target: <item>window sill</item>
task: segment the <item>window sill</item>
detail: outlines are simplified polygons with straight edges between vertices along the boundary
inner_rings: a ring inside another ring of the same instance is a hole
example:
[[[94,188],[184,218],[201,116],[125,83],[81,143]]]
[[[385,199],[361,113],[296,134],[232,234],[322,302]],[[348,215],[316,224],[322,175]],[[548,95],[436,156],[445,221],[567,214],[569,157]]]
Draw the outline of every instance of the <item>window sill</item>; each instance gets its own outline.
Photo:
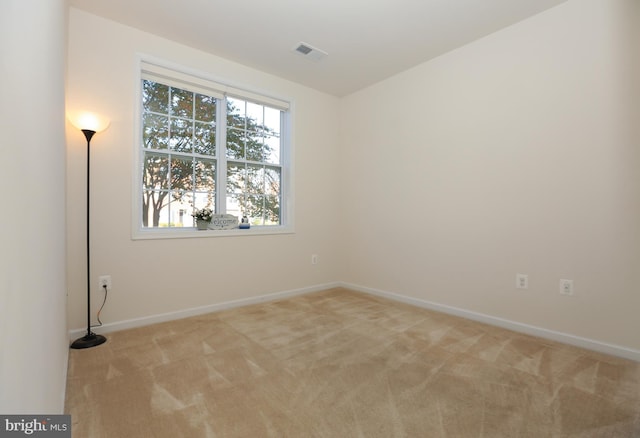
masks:
[[[134,231],[132,236],[132,240],[176,239],[196,238],[240,237],[265,235],[294,234],[293,227],[279,226],[273,226],[271,227],[253,227],[248,229],[214,230],[198,230],[195,228],[147,228]]]

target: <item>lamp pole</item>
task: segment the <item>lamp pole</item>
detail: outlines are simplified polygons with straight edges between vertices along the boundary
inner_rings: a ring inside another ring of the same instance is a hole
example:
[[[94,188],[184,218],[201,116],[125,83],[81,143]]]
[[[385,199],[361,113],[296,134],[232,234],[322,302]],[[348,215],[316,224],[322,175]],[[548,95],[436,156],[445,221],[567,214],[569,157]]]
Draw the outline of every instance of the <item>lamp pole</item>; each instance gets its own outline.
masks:
[[[71,344],[71,348],[76,349],[82,349],[96,346],[106,342],[106,338],[101,335],[93,333],[91,329],[91,318],[90,314],[91,310],[90,298],[91,294],[90,255],[90,143],[92,138],[96,131],[88,129],[81,129],[87,141],[87,169],[86,173],[87,177],[86,198],[86,244],[87,276],[87,333],[82,337],[76,340]]]

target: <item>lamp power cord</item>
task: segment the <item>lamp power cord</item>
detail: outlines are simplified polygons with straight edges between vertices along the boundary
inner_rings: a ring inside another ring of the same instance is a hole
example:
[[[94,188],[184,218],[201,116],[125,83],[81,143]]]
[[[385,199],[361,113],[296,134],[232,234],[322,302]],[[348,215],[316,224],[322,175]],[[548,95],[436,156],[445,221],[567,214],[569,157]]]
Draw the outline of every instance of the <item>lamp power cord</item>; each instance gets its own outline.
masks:
[[[97,318],[98,324],[92,325],[91,324],[91,328],[100,327],[103,325],[102,321],[100,320],[100,316],[101,312],[103,309],[107,300],[108,292],[107,286],[108,285],[104,284],[102,286],[104,290],[104,297],[103,302],[100,308],[97,313]]]

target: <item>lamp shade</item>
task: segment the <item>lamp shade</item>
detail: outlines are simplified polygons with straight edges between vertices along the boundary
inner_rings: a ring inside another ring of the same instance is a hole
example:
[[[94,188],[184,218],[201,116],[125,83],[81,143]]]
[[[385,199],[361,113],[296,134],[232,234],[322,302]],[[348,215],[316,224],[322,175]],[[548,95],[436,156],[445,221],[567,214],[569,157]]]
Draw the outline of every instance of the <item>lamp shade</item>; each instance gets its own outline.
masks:
[[[103,131],[108,128],[110,122],[107,118],[91,112],[85,111],[79,111],[74,113],[70,113],[68,117],[70,121],[77,129],[82,130],[88,130],[93,131],[97,133]]]

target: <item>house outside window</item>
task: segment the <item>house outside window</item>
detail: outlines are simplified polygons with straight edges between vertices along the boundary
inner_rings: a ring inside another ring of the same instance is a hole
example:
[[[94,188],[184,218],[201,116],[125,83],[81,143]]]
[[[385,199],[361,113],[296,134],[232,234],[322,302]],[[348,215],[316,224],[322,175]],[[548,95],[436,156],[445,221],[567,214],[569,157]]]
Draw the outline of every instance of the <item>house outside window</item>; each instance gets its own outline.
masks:
[[[144,231],[193,229],[195,223],[191,215],[194,209],[210,208],[219,214],[231,214],[239,218],[247,217],[253,229],[285,229],[289,225],[290,191],[288,159],[289,155],[289,106],[287,102],[235,88],[202,78],[143,62],[141,75],[139,192],[138,219],[138,229]]]

